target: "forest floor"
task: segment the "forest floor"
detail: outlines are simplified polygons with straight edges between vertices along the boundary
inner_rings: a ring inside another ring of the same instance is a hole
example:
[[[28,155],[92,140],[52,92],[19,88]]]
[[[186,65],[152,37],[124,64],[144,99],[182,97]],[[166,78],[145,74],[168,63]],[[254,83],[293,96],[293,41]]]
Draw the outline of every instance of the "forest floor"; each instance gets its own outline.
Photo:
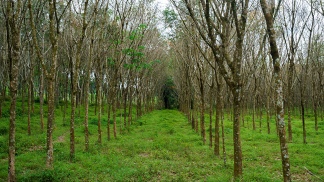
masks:
[[[27,136],[27,117],[20,115],[17,119],[16,173],[18,181],[155,181],[232,181],[233,167],[232,124],[225,119],[225,136],[227,164],[225,167],[223,158],[214,156],[213,151],[208,145],[208,136],[205,146],[202,141],[200,135],[194,132],[183,114],[174,110],[156,110],[138,119],[128,130],[124,130],[122,135],[118,131],[117,139],[112,138],[108,142],[106,130],[107,120],[103,119],[103,140],[102,144],[97,144],[97,116],[91,115],[89,119],[89,126],[91,137],[89,152],[84,152],[84,139],[83,118],[77,118],[76,123],[76,157],[73,162],[69,162],[69,129],[68,120],[63,123],[61,110],[56,113],[56,127],[54,133],[54,170],[45,170],[46,153],[45,148],[46,134],[39,129],[39,116],[35,114],[32,118],[32,136]],[[243,171],[244,181],[282,181],[281,164],[278,139],[274,129],[274,124],[271,125],[272,129],[271,135],[266,133],[265,122],[261,132],[259,127],[254,132],[247,122],[246,126],[242,127]],[[302,133],[300,121],[294,122],[294,142],[289,144],[292,177],[294,181],[324,181],[324,143],[322,139],[324,135],[324,122],[319,123],[319,132],[313,131],[312,122],[308,120],[308,144],[302,144]],[[8,133],[7,126],[10,118],[4,117],[0,119],[0,181],[7,181],[7,149]]]

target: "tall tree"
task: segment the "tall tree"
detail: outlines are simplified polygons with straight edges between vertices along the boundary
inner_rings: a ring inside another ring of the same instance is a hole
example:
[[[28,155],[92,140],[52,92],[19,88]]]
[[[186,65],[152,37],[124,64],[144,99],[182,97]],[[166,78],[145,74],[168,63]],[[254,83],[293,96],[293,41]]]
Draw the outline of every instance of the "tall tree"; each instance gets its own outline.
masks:
[[[269,42],[270,48],[270,52],[272,59],[273,68],[275,85],[276,100],[276,114],[278,125],[278,129],[280,142],[280,146],[282,163],[283,177],[284,181],[291,181],[290,164],[289,160],[288,147],[286,140],[286,136],[284,116],[283,92],[283,87],[282,82],[281,71],[280,58],[276,40],[276,34],[274,26],[274,22],[273,13],[275,8],[273,2],[271,7],[268,7],[266,0],[260,0],[261,7],[264,15],[267,27],[267,31]]]
[[[47,81],[48,103],[47,127],[46,148],[47,152],[46,165],[47,168],[53,168],[53,154],[54,150],[53,145],[53,133],[55,117],[54,113],[55,109],[55,82],[57,66],[58,46],[58,37],[60,29],[59,24],[60,26],[60,19],[62,16],[58,14],[57,9],[57,5],[55,0],[47,0],[48,9],[49,39],[51,50],[50,54],[49,61],[46,62],[40,48],[37,36],[37,31],[34,20],[33,6],[32,5],[31,0],[28,0],[28,4],[30,25],[32,34],[33,45],[35,49],[36,54],[42,66],[43,71]]]
[[[71,108],[70,129],[70,160],[73,160],[75,157],[75,141],[74,136],[75,138],[74,130],[75,116],[77,101],[78,85],[79,79],[80,63],[81,59],[82,47],[84,40],[86,37],[86,31],[89,23],[86,20],[88,12],[88,7],[89,1],[87,0],[83,2],[85,3],[80,5],[83,7],[82,13],[82,17],[81,32],[78,38],[76,45],[76,56],[75,60],[72,65],[73,72],[72,85],[72,91]]]
[[[242,93],[242,81],[241,74],[243,58],[242,59],[243,49],[243,45],[245,34],[249,0],[231,1],[215,2],[217,1],[202,0],[198,1],[184,0],[186,12],[193,21],[196,29],[201,37],[211,49],[214,60],[217,64],[220,72],[230,89],[233,96],[233,109],[234,113],[233,124],[234,161],[234,178],[238,179],[242,178],[242,153],[240,131],[240,116]],[[182,8],[173,1],[173,3],[178,9]],[[231,51],[234,50],[232,54],[228,51]],[[230,40],[232,36],[234,39]]]
[[[8,161],[9,165],[8,166],[8,181],[16,181],[15,166],[15,159],[16,141],[15,137],[16,131],[16,105],[17,99],[18,81],[19,63],[20,59],[21,39],[21,35],[20,35],[22,23],[23,9],[23,5],[21,0],[13,1],[7,1],[5,14],[6,20],[7,45],[8,47],[8,59],[9,73],[10,83],[9,87],[10,91],[10,97],[11,101],[10,108],[9,136],[9,148],[8,155],[9,153]]]

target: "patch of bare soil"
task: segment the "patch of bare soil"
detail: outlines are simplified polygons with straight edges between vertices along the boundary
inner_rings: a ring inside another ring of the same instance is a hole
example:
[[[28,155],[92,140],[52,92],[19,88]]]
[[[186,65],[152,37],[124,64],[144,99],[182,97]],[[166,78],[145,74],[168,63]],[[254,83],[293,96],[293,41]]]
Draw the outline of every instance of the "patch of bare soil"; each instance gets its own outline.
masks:
[[[146,158],[150,156],[150,154],[148,153],[140,153],[139,156]]]

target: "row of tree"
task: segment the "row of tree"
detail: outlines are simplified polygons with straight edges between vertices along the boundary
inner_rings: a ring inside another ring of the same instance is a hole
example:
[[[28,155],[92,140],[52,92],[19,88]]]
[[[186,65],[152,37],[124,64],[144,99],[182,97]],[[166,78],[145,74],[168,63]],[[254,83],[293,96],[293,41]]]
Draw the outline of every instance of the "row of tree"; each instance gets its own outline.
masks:
[[[319,119],[323,120],[324,106],[324,75],[323,2],[314,0],[308,1],[268,1],[262,0],[258,1],[240,0],[236,1],[184,0],[180,1],[172,0],[173,7],[164,10],[164,19],[167,26],[173,60],[174,68],[174,80],[179,94],[180,108],[188,117],[188,121],[192,123],[193,130],[200,131],[204,144],[208,134],[206,134],[205,113],[213,114],[214,106],[216,109],[215,136],[212,135],[212,120],[210,116],[209,129],[209,142],[211,147],[214,140],[214,149],[215,155],[220,155],[220,129],[223,129],[222,120],[223,113],[225,108],[233,107],[233,112],[234,178],[239,180],[242,176],[242,151],[240,135],[241,122],[244,126],[244,115],[251,113],[253,130],[256,130],[258,116],[260,130],[262,114],[266,113],[267,133],[273,132],[270,127],[271,115],[275,114],[277,132],[280,140],[283,174],[284,181],[291,181],[290,168],[287,142],[292,142],[292,114],[299,111],[303,126],[303,138],[306,145],[305,111],[314,115],[314,128],[309,128],[317,131]],[[288,120],[288,139],[286,139],[285,118],[285,112]],[[226,162],[226,155],[223,160]]]
[[[1,8],[0,23],[6,25],[4,31],[0,31],[0,117],[2,117],[2,107],[6,98],[10,96],[10,116],[8,181],[15,181],[15,129],[17,97],[21,98],[22,106],[22,112],[28,114],[27,133],[32,136],[33,130],[30,125],[32,113],[40,113],[39,126],[42,131],[46,122],[46,146],[47,155],[46,164],[47,168],[53,168],[53,129],[55,125],[55,109],[60,106],[64,113],[64,120],[69,113],[70,134],[70,160],[73,161],[75,154],[74,130],[76,117],[80,117],[80,110],[84,109],[85,151],[89,149],[89,132],[88,127],[89,103],[94,103],[96,107],[95,113],[98,118],[98,143],[102,142],[103,129],[101,125],[102,119],[105,113],[108,121],[107,130],[107,140],[110,140],[112,132],[115,139],[117,135],[116,113],[118,108],[123,109],[123,122],[121,130],[127,128],[132,122],[133,104],[136,105],[136,116],[138,117],[155,108],[157,96],[162,95],[163,84],[166,79],[165,69],[167,65],[165,61],[166,55],[167,44],[160,37],[156,4],[149,0],[127,0],[123,1],[83,0],[74,1],[70,0],[24,1],[19,0],[15,1],[1,1]],[[44,106],[47,102],[47,122],[44,121]],[[40,104],[39,110],[35,110],[34,103],[37,99]],[[110,128],[110,120],[113,120],[113,129]],[[66,114],[68,106],[71,112]],[[28,111],[24,111],[26,103]]]

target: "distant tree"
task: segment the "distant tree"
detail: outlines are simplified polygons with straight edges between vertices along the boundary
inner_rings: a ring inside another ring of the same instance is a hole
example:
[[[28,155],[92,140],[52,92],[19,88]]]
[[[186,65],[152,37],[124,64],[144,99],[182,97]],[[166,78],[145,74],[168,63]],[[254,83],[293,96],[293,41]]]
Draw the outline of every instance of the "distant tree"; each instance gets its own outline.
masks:
[[[86,37],[86,33],[89,22],[87,21],[88,9],[89,1],[87,0],[82,4],[79,5],[84,9],[80,9],[82,12],[81,29],[81,33],[77,36],[76,49],[75,61],[72,62],[72,70],[73,68],[72,74],[73,78],[72,79],[72,93],[71,108],[70,129],[70,161],[74,160],[75,156],[75,136],[74,132],[75,122],[75,116],[77,101],[78,86],[81,57],[82,50],[83,46],[83,43]]]
[[[296,56],[304,30],[305,30],[307,23],[310,17],[310,14],[306,15],[301,13],[302,11],[306,11],[301,8],[296,7],[302,7],[301,3],[304,3],[301,1],[289,1],[284,4],[283,8],[282,27],[284,29],[282,32],[288,59],[289,64],[288,67],[287,90],[287,102],[288,124],[288,141],[292,141],[292,134],[291,115],[293,95],[294,80]],[[303,17],[305,17],[303,21]]]

